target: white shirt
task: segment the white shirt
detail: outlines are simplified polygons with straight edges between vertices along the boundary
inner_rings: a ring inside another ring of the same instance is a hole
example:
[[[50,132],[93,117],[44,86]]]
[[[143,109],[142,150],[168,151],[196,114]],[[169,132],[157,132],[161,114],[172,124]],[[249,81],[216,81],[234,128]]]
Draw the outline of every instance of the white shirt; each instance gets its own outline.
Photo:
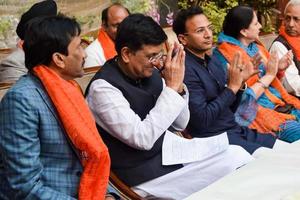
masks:
[[[84,68],[87,68],[97,66],[103,66],[106,61],[106,59],[104,55],[104,52],[102,46],[98,40],[99,39],[95,39],[88,47],[86,47],[85,51],[87,55],[86,60],[85,58]]]
[[[295,96],[300,96],[300,77],[298,73],[298,70],[294,62],[293,60],[292,63],[285,71],[285,76],[283,77],[282,82],[287,91],[287,92],[297,95]],[[288,51],[288,50],[281,42],[275,41],[272,45],[270,49],[270,52],[276,50],[280,60]]]
[[[188,93],[182,97],[177,92],[170,88],[165,86],[164,87],[154,106],[143,121],[130,107],[130,105],[120,90],[114,87],[106,81],[102,79],[98,79],[91,84],[87,98],[87,101],[98,125],[99,125],[112,135],[133,148],[144,150],[150,150],[156,141],[171,125],[176,130],[180,131],[184,130],[189,120],[188,99]]]

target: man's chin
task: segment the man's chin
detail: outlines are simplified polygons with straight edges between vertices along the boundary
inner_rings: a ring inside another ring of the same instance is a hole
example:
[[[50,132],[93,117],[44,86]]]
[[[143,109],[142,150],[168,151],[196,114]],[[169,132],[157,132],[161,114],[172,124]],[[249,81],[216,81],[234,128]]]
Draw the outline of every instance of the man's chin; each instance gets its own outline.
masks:
[[[152,67],[151,71],[149,70],[148,70],[142,74],[142,78],[148,78],[152,76],[153,72],[154,69]]]
[[[203,50],[206,51],[208,51],[212,49],[213,45],[212,44],[208,44],[204,46],[203,45]]]
[[[210,55],[212,50],[212,46],[208,46],[210,47],[203,48],[201,52],[205,52],[205,53]]]
[[[81,70],[78,74],[77,73],[75,78],[80,78],[84,76],[84,70],[82,68],[82,72]]]

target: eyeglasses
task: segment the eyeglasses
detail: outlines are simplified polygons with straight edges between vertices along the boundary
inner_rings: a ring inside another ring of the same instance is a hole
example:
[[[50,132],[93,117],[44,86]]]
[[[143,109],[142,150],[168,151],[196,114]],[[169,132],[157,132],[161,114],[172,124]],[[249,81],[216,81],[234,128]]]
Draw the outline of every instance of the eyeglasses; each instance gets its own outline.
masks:
[[[161,52],[156,55],[153,56],[149,58],[149,62],[152,63],[157,62],[155,61],[163,62],[164,61],[164,57],[166,56],[162,50]]]
[[[212,24],[209,25],[204,27],[200,27],[195,30],[197,31],[192,32],[188,32],[184,33],[184,35],[195,34],[204,34],[206,30],[210,30],[208,31],[213,32],[214,28]]]
[[[163,52],[162,50],[161,52],[156,55],[149,58],[149,63],[153,64],[155,68],[156,67],[157,68],[159,72],[163,72],[161,71],[164,70],[164,59],[166,56]]]

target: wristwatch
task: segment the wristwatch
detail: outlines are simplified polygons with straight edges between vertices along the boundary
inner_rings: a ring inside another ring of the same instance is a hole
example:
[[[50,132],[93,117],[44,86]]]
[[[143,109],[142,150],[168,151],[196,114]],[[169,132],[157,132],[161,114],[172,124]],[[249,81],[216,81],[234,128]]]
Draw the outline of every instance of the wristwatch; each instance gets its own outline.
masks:
[[[184,90],[184,86],[181,92],[179,92],[177,93],[181,96],[184,96],[186,93],[185,88]]]

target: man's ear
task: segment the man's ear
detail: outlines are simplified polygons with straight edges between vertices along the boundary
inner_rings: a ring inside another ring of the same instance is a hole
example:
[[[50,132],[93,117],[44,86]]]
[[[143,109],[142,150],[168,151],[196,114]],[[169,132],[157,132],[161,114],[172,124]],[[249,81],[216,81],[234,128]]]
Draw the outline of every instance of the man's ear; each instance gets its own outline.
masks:
[[[54,54],[53,52],[52,59],[53,63],[59,68],[63,69],[64,67],[65,69],[65,65],[64,60],[65,56],[63,54],[56,52]]]
[[[123,47],[121,50],[121,57],[124,63],[129,63],[129,59],[130,55],[132,52],[128,47]]]
[[[101,27],[106,31],[108,28],[107,23],[103,22],[102,21]]]
[[[179,42],[180,42],[184,47],[187,43],[185,35],[181,34],[179,34],[178,37],[177,37]]]

